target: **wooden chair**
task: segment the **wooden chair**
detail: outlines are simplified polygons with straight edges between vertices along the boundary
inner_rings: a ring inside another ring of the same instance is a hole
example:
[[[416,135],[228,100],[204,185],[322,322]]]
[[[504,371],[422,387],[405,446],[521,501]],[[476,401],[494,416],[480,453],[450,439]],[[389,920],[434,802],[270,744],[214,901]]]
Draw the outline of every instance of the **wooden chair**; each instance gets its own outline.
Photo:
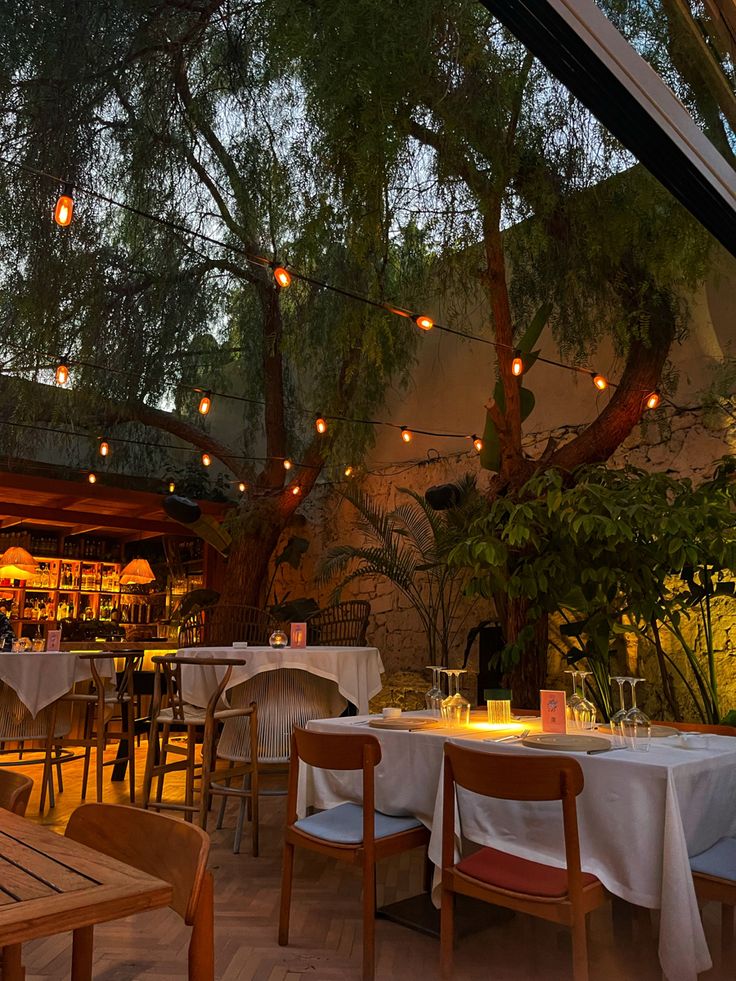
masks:
[[[195,753],[198,734],[203,737],[209,720],[211,725],[222,698],[234,666],[247,663],[241,659],[179,657],[169,655],[152,657],[155,671],[151,713],[151,723],[142,792],[142,808],[183,810],[187,821],[200,812],[200,805],[194,802],[194,783],[202,764],[197,764]],[[186,703],[182,698],[181,668],[185,665],[224,667],[224,671],[205,708]],[[185,771],[185,798],[183,803],[162,802],[165,775],[177,771]],[[185,746],[171,740],[171,732],[184,734]],[[151,802],[151,789],[154,776],[157,780],[156,800]],[[173,762],[167,760],[170,755],[180,758]],[[156,759],[160,731],[161,743]]]
[[[33,780],[27,776],[9,771],[0,771],[0,808],[10,811],[21,816],[25,815],[26,810],[33,787]]]
[[[292,738],[282,878],[278,943],[283,946],[288,944],[294,856],[294,848],[301,847],[361,867],[363,884],[363,980],[373,979],[375,966],[375,874],[377,860],[408,850],[429,845],[429,831],[414,817],[394,817],[375,810],[374,771],[381,759],[380,743],[375,737],[366,733],[343,735],[318,733],[295,727]],[[363,770],[363,806],[347,803],[302,819],[297,819],[297,798],[299,761],[314,767],[338,770]]]
[[[198,827],[161,815],[122,805],[86,804],[76,809],[72,814],[65,832],[66,836],[122,862],[170,883],[174,891],[170,906],[193,928],[188,950],[188,981],[214,981],[214,941],[213,876],[206,868],[210,845],[209,837]],[[74,932],[72,970],[83,965],[90,971],[93,951],[93,927]]]
[[[268,611],[249,606],[219,604],[191,615],[185,620],[179,633],[179,648],[202,646],[208,647],[231,646],[235,641],[244,642],[252,646],[266,646],[272,633],[279,624]]]
[[[312,614],[307,621],[308,638],[311,644],[325,646],[366,646],[366,634],[370,613],[370,602],[353,600],[337,604]]]
[[[200,646],[204,641],[205,610],[201,610],[190,614],[183,620],[178,632],[178,645],[179,649]]]
[[[588,981],[586,918],[588,913],[606,901],[605,889],[595,876],[581,872],[576,807],[576,798],[583,789],[583,773],[578,763],[570,758],[552,756],[536,757],[481,752],[446,743],[444,749],[442,860],[441,961],[442,976],[446,978],[452,975],[454,931],[454,898],[457,893],[572,927],[574,981]],[[455,824],[456,786],[490,798],[515,801],[562,801],[566,868],[561,869],[516,857],[492,848],[484,847],[455,863]]]
[[[720,735],[727,736],[736,736],[736,727],[720,724],[713,724],[689,722],[684,722],[666,721],[661,724],[681,731],[688,732]]]

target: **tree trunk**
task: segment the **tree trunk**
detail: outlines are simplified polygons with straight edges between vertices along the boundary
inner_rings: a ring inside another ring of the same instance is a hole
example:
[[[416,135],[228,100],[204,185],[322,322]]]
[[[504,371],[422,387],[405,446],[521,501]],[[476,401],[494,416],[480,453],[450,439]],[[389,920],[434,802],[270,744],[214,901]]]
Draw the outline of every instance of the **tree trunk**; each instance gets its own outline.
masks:
[[[538,708],[540,703],[539,691],[546,686],[548,647],[548,617],[545,613],[533,626],[533,635],[527,643],[519,660],[508,673],[508,682],[511,689],[514,706],[520,708]],[[527,623],[528,601],[521,599],[508,601],[503,619],[504,636],[507,642],[516,638]]]
[[[269,563],[286,523],[275,509],[257,508],[255,513],[251,512],[239,520],[232,531],[233,540],[228,559],[226,576],[220,600],[222,604],[260,607],[266,602],[265,589],[268,582]]]

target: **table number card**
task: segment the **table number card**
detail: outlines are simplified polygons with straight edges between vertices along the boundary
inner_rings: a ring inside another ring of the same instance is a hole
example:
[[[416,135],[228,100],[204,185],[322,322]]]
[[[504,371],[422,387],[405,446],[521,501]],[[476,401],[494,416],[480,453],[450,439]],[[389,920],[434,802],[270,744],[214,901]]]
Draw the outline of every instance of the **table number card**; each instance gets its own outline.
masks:
[[[46,652],[60,651],[61,635],[63,631],[56,629],[58,630],[50,630],[47,632],[46,645]]]
[[[540,695],[542,729],[546,732],[566,733],[566,696],[564,691],[541,690]]]
[[[307,633],[307,627],[306,623],[291,623],[290,628],[290,644],[291,648],[304,648],[308,645],[306,643]]]

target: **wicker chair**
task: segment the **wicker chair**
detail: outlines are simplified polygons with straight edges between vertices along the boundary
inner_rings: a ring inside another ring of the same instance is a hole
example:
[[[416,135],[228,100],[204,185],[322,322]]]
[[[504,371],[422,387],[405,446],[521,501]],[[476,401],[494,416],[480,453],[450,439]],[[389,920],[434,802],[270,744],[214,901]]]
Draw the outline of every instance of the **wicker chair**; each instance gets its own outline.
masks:
[[[208,647],[230,646],[236,641],[245,642],[253,646],[264,646],[268,644],[269,637],[279,624],[267,611],[253,607],[220,604],[214,607],[201,611],[188,617],[179,632],[179,648],[203,646]]]
[[[370,612],[370,604],[366,601],[352,600],[331,606],[312,615],[308,620],[308,631],[309,643],[324,646],[366,646],[366,633]]]

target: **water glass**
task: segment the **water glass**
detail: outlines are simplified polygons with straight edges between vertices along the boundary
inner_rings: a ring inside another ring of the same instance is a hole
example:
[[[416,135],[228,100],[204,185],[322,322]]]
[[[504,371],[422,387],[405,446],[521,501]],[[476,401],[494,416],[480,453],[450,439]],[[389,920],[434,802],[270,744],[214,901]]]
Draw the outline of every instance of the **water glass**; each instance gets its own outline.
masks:
[[[594,703],[587,698],[585,688],[585,678],[589,676],[592,672],[586,671],[578,671],[581,683],[581,693],[580,698],[574,708],[574,717],[577,729],[585,731],[594,729],[596,725],[596,708]]]
[[[444,695],[441,685],[441,674],[443,670],[442,666],[431,665],[426,669],[432,671],[432,685],[425,695],[425,702],[427,710],[435,717],[440,717]]]
[[[460,692],[460,675],[467,673],[461,669],[444,669],[444,673],[448,676],[448,697],[443,700],[441,708],[441,716],[448,726],[461,727],[469,725],[470,709],[470,703]]]
[[[650,749],[651,733],[651,720],[636,704],[636,685],[644,679],[630,677],[626,679],[631,688],[632,706],[628,711],[623,722],[623,730],[628,747],[635,751],[646,752]]]

